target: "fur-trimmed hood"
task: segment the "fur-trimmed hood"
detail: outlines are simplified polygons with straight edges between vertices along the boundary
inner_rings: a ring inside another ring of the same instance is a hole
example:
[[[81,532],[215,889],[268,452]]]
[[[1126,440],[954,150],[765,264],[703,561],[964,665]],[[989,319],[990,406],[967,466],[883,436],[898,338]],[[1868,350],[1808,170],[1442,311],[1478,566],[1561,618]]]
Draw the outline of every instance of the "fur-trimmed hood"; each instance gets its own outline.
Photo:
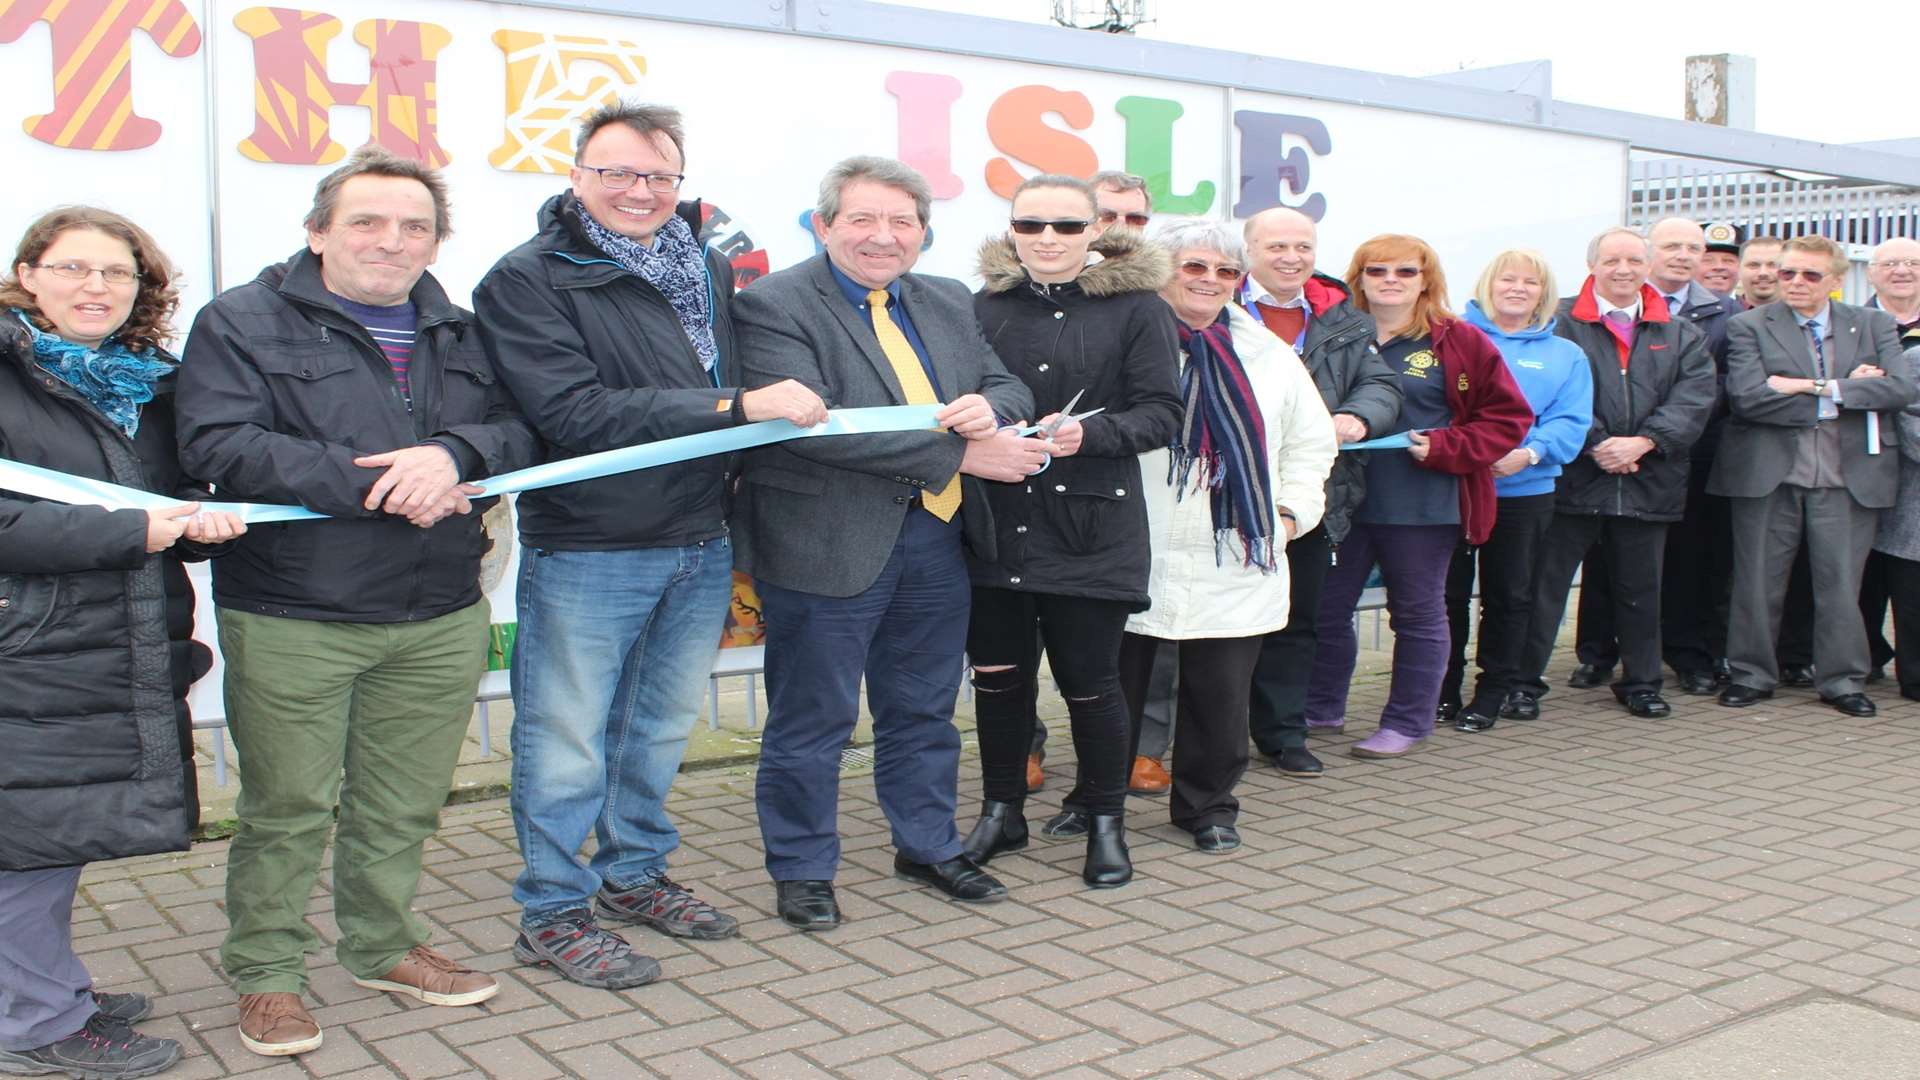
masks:
[[[1091,251],[1102,256],[1074,279],[1074,283],[1088,296],[1101,297],[1134,291],[1156,292],[1173,278],[1172,254],[1160,244],[1146,238],[1136,230],[1122,227],[1110,229],[1091,244]],[[984,240],[978,254],[978,269],[987,293],[1005,293],[1024,286],[1029,280],[1010,238],[1002,234]]]

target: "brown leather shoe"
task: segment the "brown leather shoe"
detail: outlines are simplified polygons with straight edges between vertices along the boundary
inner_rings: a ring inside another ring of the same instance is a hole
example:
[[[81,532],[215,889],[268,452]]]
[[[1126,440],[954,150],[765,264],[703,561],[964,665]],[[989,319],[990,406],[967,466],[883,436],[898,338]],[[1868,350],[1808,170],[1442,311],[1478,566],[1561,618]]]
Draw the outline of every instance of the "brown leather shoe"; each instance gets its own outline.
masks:
[[[323,1039],[322,1031],[305,1008],[298,994],[286,992],[241,994],[239,1001],[239,1033],[242,1044],[250,1051],[263,1056],[286,1056],[308,1052],[320,1048]]]
[[[1031,754],[1027,760],[1026,773],[1026,784],[1028,792],[1033,792],[1043,789],[1046,779],[1046,775],[1042,767],[1042,760],[1039,754]]]
[[[1134,761],[1128,787],[1128,793],[1142,795],[1159,795],[1169,793],[1171,785],[1171,777],[1158,760],[1144,756],[1138,756]]]
[[[447,1006],[462,1006],[480,1003],[495,995],[500,987],[493,978],[445,957],[425,945],[419,945],[410,950],[394,968],[378,979],[352,978],[355,983],[365,987],[412,996],[428,1004]]]

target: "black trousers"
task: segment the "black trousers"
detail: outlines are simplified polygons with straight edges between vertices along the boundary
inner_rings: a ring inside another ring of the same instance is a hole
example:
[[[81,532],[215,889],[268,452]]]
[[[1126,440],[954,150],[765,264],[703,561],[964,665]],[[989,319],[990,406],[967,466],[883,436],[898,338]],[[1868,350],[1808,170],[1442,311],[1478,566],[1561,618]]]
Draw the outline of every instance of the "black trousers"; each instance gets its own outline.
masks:
[[[1234,825],[1239,805],[1232,791],[1244,773],[1249,759],[1248,704],[1254,670],[1265,636],[1169,641],[1128,633],[1121,644],[1121,683],[1128,705],[1132,742],[1126,760],[1130,763],[1138,743],[1140,720],[1156,654],[1161,647],[1178,649],[1180,677],[1171,758],[1170,821],[1188,832],[1215,825]]]
[[[1871,665],[1876,668],[1882,667],[1896,658],[1896,649],[1885,637],[1885,626],[1891,590],[1889,563],[1898,557],[1875,550],[1870,552],[1864,568],[1859,603],[1869,642]]]
[[[1611,602],[1609,610],[1625,672],[1613,689],[1620,699],[1636,691],[1658,691],[1662,685],[1659,606],[1661,572],[1667,523],[1617,517],[1555,513],[1540,549],[1533,604],[1521,661],[1525,679],[1520,688],[1541,696],[1547,689],[1544,677],[1576,569],[1596,549],[1604,555]]]
[[[1894,647],[1897,678],[1902,696],[1920,701],[1920,562],[1876,552],[1876,556],[1881,560],[1895,623]]]
[[[1481,605],[1475,656],[1478,673],[1469,709],[1493,717],[1511,690],[1517,689],[1532,673],[1522,671],[1522,658],[1533,603],[1535,568],[1553,518],[1553,494],[1498,499],[1496,524],[1486,543],[1477,549],[1461,543],[1454,553],[1446,585],[1446,604],[1452,640],[1440,701],[1458,706],[1462,700],[1470,606],[1477,570]]]
[[[967,650],[974,668],[976,720],[986,800],[1020,804],[1026,797],[1025,765],[1031,743],[1033,686],[1038,673],[1026,664],[1033,651],[1036,619],[1052,671],[1068,707],[1078,767],[1076,786],[1067,798],[1090,814],[1121,814],[1131,758],[1127,713],[1118,678],[1120,643],[1130,606],[1123,602],[974,587]],[[1008,671],[979,671],[1008,664]]]
[[[1732,530],[1728,499],[1705,491],[1712,461],[1696,461],[1689,477],[1689,488],[1684,517],[1667,532],[1661,606],[1662,641],[1666,663],[1676,672],[1713,672],[1726,654],[1726,635],[1732,576]]]
[[[1289,542],[1285,550],[1290,578],[1288,625],[1263,637],[1261,651],[1252,677],[1249,720],[1253,743],[1263,755],[1276,755],[1285,749],[1305,747],[1307,735],[1305,716],[1306,697],[1319,640],[1317,625],[1320,598],[1335,549],[1322,527],[1317,527]]]

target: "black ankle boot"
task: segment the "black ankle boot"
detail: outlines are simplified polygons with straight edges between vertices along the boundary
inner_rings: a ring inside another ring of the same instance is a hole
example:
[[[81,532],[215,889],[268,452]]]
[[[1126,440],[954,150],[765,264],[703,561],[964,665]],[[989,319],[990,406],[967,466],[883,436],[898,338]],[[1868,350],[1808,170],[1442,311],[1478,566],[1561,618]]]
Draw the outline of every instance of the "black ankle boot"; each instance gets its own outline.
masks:
[[[1132,880],[1133,870],[1125,838],[1125,819],[1123,814],[1101,815],[1091,815],[1087,843],[1087,854],[1082,876],[1085,883],[1091,888],[1111,888],[1123,885]]]
[[[988,800],[982,803],[981,817],[963,842],[963,853],[983,867],[997,854],[1020,850],[1027,846],[1029,835],[1022,804]]]

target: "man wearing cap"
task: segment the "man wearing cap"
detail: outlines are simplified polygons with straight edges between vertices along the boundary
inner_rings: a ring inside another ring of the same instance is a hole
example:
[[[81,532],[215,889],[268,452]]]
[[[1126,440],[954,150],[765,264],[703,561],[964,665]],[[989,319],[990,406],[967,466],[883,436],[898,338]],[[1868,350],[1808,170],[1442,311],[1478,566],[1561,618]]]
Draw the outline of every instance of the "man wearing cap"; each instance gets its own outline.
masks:
[[[1704,226],[1705,250],[1701,257],[1696,279],[1703,286],[1724,297],[1731,297],[1738,282],[1741,259],[1741,228],[1726,222],[1713,222]]]

